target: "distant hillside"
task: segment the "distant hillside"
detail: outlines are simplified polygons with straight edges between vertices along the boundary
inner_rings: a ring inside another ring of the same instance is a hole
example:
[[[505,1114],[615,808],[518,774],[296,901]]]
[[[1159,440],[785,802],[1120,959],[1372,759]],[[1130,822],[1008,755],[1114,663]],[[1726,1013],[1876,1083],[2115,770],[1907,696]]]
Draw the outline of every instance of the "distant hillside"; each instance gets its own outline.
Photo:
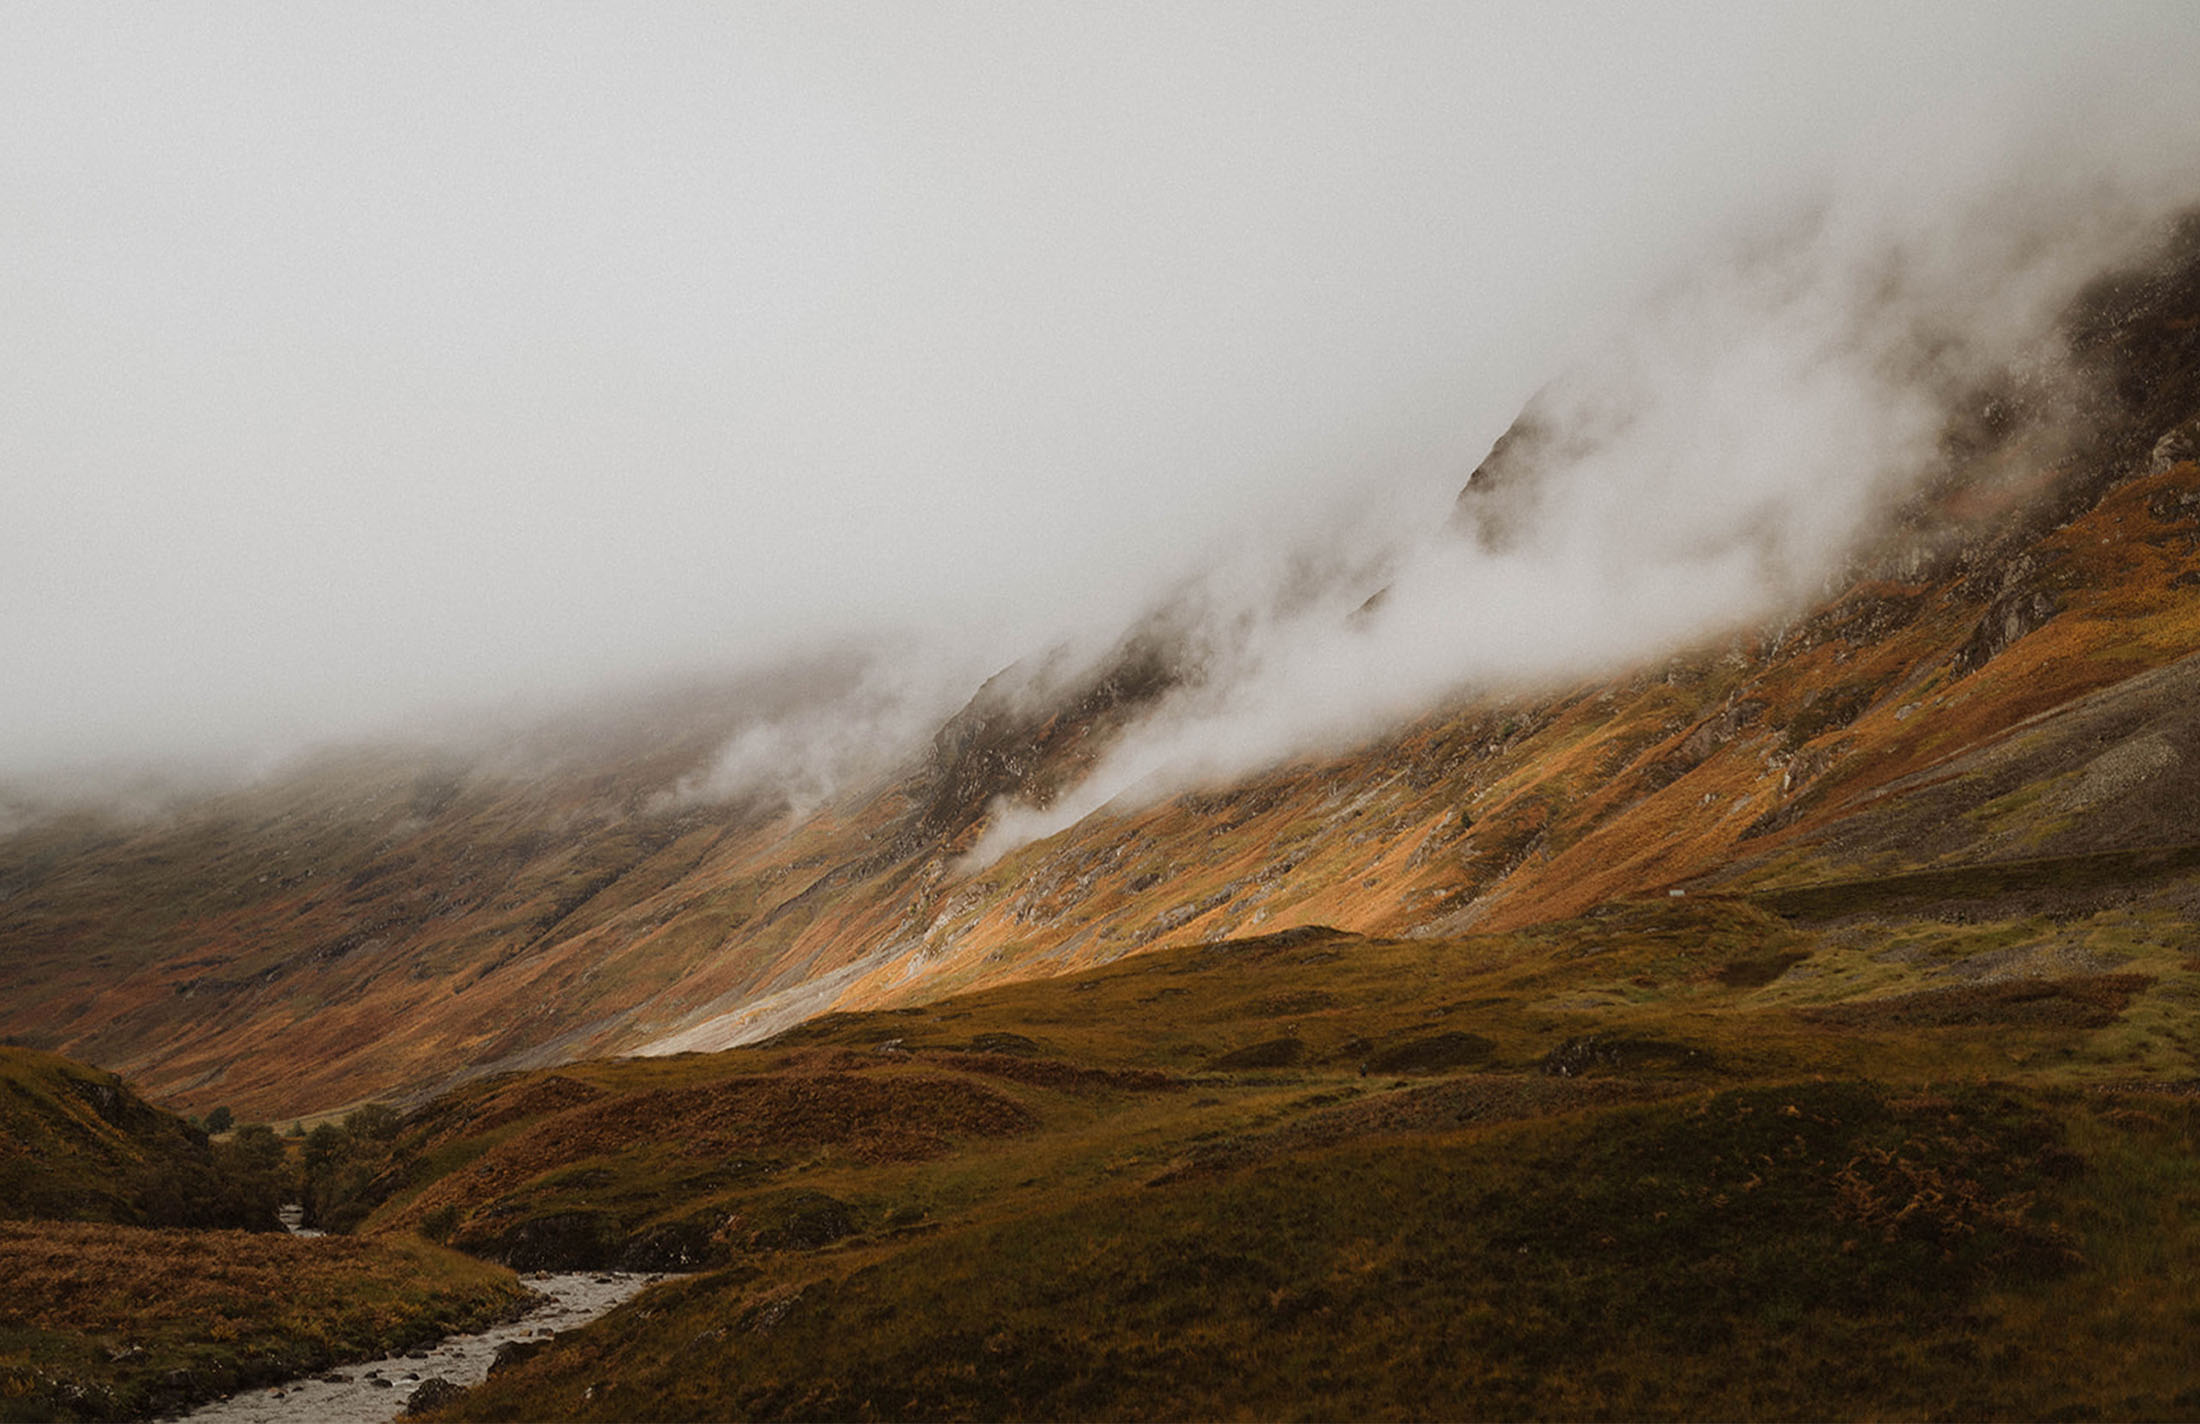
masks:
[[[2189,223],[2149,268],[2103,276],[2064,318],[2077,401],[2055,410],[1989,389],[1951,419],[1940,468],[1828,597],[1791,619],[1615,677],[1455,704],[1341,755],[1316,756],[1138,809],[1106,809],[973,873],[964,860],[1002,797],[1043,804],[1079,777],[1182,673],[1163,616],[1087,669],[1015,669],[984,688],[909,765],[798,815],[767,799],[707,805],[667,794],[704,769],[732,721],[705,698],[619,737],[544,738],[543,756],[470,759],[389,749],[329,755],[285,777],[132,822],[85,813],[37,823],[0,840],[0,947],[10,980],[0,1031],[123,1071],[165,1100],[279,1118],[597,1054],[724,1047],[767,1036],[823,1011],[917,1004],[963,990],[1088,969],[1143,951],[1319,924],[1363,934],[1442,936],[1534,926],[1647,892],[1874,884],[1909,872],[2024,861],[2072,913],[2190,914],[2184,879],[2085,856],[2188,844],[2200,777],[2200,462],[2200,224]],[[1530,421],[1467,483],[1455,521],[1462,537],[1503,539],[1513,491],[1536,478]],[[2067,937],[2044,928],[2009,949],[2043,956]]]

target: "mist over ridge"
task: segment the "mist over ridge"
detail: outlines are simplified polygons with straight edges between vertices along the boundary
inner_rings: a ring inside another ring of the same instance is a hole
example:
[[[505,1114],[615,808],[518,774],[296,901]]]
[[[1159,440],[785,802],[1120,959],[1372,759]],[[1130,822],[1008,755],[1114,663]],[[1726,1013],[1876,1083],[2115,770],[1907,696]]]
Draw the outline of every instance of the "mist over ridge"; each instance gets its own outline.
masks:
[[[1886,544],[1913,499],[1949,473],[1951,429],[1998,422],[2018,469],[2035,481],[2085,429],[2095,392],[2067,364],[2057,321],[2081,287],[2161,244],[2190,188],[2128,196],[2054,173],[1987,174],[1926,204],[1880,185],[1838,194],[1779,234],[1728,250],[1666,286],[1535,397],[1466,486],[1451,517],[1334,526],[1324,569],[1220,574],[1179,646],[1187,664],[1181,681],[1078,786],[1045,807],[1003,803],[973,867],[1114,802],[1126,808],[1193,785],[1222,783],[1299,754],[1332,751],[1410,720],[1453,696],[1544,690],[1587,674],[1620,670],[1716,637],[1749,634],[1834,592],[1876,540],[1879,557],[1929,558],[1935,535],[1915,527]]]
[[[0,239],[17,258],[0,294],[24,339],[6,359],[25,414],[0,441],[19,504],[0,566],[10,625],[0,775],[66,786],[94,762],[247,769],[328,739],[481,723],[466,708],[534,709],[858,640],[885,647],[831,714],[766,714],[668,794],[678,801],[782,791],[799,807],[915,748],[989,672],[1057,646],[1096,655],[1154,609],[1179,605],[1200,673],[1076,793],[1010,837],[1042,832],[1139,784],[1179,785],[1354,737],[1479,681],[1568,675],[1741,623],[1807,595],[1925,468],[1945,400],[2032,340],[2072,283],[2143,242],[2193,168],[2194,105],[2170,77],[2196,22],[2138,5],[2079,19],[2051,8],[1833,17],[1410,8],[1365,21],[1325,7],[1206,7],[1127,26],[981,10],[902,18],[741,11],[629,25],[553,10],[519,33],[419,9],[376,23],[318,13],[268,25],[219,9],[205,26],[21,11],[5,117],[22,136]],[[1475,461],[1539,389],[1538,413],[1567,432],[1522,543],[1494,553],[1444,527]]]

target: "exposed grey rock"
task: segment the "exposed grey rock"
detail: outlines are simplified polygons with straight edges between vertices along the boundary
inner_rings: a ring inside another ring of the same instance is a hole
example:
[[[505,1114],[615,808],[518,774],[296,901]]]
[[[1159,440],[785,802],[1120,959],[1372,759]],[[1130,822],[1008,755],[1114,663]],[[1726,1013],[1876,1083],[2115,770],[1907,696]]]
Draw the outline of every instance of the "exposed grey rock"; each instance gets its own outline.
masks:
[[[2060,611],[2060,599],[2047,588],[2019,584],[1996,597],[1953,662],[1958,675],[1972,673],[2045,624]]]
[[[2150,477],[2165,473],[2179,463],[2200,460],[2200,420],[2186,422],[2165,433],[2152,447],[2144,472]]]
[[[431,1378],[422,1382],[407,1399],[404,1413],[411,1414],[422,1413],[455,1400],[466,1392],[462,1387],[448,1380],[440,1378]]]
[[[2177,770],[2183,759],[2176,746],[2163,731],[2149,731],[2122,741],[2088,763],[2075,781],[2056,798],[2059,809],[2081,813],[2129,796],[2153,778]]]

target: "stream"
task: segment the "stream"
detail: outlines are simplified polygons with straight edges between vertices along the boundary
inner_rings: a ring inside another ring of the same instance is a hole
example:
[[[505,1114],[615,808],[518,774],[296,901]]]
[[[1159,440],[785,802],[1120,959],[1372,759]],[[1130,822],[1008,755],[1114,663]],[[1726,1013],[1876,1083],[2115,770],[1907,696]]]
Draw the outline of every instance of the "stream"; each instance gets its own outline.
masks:
[[[524,1283],[548,1298],[522,1317],[478,1334],[453,1336],[414,1352],[340,1367],[323,1374],[242,1393],[179,1416],[190,1421],[224,1421],[228,1424],[381,1424],[400,1415],[416,1389],[433,1378],[466,1388],[483,1381],[501,1344],[544,1337],[588,1323],[666,1276],[658,1273],[578,1272],[528,1274]]]

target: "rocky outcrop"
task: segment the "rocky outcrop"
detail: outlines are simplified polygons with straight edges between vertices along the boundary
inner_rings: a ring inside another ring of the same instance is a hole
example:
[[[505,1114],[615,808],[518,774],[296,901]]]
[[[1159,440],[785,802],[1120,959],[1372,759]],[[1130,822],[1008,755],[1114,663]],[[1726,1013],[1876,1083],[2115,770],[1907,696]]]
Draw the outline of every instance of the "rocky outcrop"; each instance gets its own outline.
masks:
[[[996,799],[1007,798],[1043,806],[1098,754],[1097,744],[1140,709],[1153,703],[1184,681],[1182,649],[1168,636],[1149,630],[1131,636],[1087,673],[1057,680],[1051,668],[1016,665],[995,676],[935,735],[912,825],[914,839],[929,842],[951,841],[981,820]]]
[[[1456,499],[1450,522],[1453,531],[1474,539],[1484,550],[1495,553],[1516,547],[1524,538],[1539,502],[1540,469],[1563,455],[1559,429],[1546,418],[1539,416],[1532,401],[1529,408],[1504,432],[1469,477]]]
[[[2149,477],[2165,474],[2180,463],[2200,461],[2200,420],[2191,420],[2174,428],[2158,439],[2150,452],[2143,474]]]
[[[2062,604],[2054,592],[2037,584],[2020,583],[1997,596],[1952,662],[1958,676],[1974,672],[2044,625],[2059,612]]]
[[[404,1412],[408,1415],[424,1413],[455,1401],[465,1394],[464,1388],[446,1379],[431,1378],[421,1382],[408,1397]]]
[[[1744,730],[1760,721],[1768,705],[1760,699],[1731,698],[1720,711],[1698,723],[1672,750],[1661,756],[1645,770],[1645,784],[1652,790],[1661,789],[1695,769]]]

